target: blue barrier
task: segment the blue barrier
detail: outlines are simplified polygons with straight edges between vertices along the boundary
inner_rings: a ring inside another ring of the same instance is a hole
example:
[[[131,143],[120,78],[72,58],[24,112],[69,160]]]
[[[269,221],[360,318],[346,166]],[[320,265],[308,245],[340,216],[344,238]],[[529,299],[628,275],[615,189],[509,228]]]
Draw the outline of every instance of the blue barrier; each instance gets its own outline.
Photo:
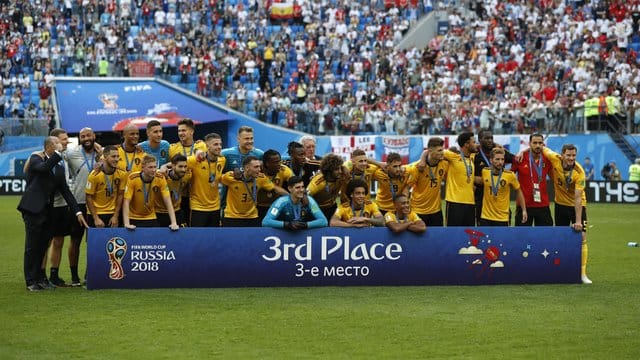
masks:
[[[299,232],[292,232],[267,228],[185,228],[175,232],[162,228],[139,229],[134,231],[123,229],[90,229],[88,233],[87,269],[87,289],[127,288],[166,288],[296,286],[407,285],[463,285],[541,283],[580,283],[581,236],[567,227],[507,228],[460,228],[430,228],[423,236],[410,233],[394,234],[385,228],[365,229],[325,228]]]

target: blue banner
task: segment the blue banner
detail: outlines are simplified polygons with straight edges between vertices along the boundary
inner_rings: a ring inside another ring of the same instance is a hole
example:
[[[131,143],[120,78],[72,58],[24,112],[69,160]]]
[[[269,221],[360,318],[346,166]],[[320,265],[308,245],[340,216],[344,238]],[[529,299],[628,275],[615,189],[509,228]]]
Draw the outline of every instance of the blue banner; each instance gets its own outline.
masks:
[[[431,228],[423,235],[408,233],[394,234],[385,228],[359,229],[326,228],[299,232],[292,232],[267,228],[185,228],[175,232],[162,228],[129,230],[123,229],[90,229],[88,233],[87,289],[131,288],[260,287],[264,286],[387,285],[463,285],[541,283],[580,283],[581,235],[566,227],[459,228]]]
[[[71,133],[76,133],[86,126],[90,127],[95,131],[121,131],[126,125],[133,124],[142,128],[146,127],[147,122],[154,119],[160,121],[163,126],[177,126],[177,122],[183,118],[191,118],[196,124],[228,120],[232,117],[208,102],[198,99],[195,95],[178,90],[154,80],[124,79],[112,80],[62,79],[58,78],[56,82],[55,90],[61,126]]]

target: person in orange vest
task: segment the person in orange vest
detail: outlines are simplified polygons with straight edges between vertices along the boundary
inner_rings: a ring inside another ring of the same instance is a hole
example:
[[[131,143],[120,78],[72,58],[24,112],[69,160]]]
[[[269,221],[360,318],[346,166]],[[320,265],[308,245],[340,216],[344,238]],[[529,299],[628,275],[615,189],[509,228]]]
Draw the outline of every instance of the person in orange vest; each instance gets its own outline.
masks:
[[[598,121],[598,130],[603,130],[606,128],[608,113],[608,109],[606,99],[606,95],[603,91],[599,97],[598,102],[598,112],[599,116]]]

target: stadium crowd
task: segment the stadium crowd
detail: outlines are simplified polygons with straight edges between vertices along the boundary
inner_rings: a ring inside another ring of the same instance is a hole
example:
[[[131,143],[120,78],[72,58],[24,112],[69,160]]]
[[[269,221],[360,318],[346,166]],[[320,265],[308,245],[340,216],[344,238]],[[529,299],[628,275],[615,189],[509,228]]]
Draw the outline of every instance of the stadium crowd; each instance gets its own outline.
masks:
[[[201,1],[155,0],[67,0],[23,1],[2,1],[0,13],[0,40],[4,48],[0,60],[0,105],[4,116],[55,118],[50,103],[53,76],[131,76],[133,61],[142,60],[153,64],[155,74],[259,119],[315,134],[376,133],[411,134],[446,134],[490,128],[496,133],[582,132],[586,99],[608,95],[616,98],[619,104],[607,115],[628,116],[634,120],[634,133],[640,121],[638,83],[637,57],[640,50],[640,3],[633,1],[472,1],[461,7],[440,3],[441,8],[448,11],[449,30],[422,48],[400,49],[396,46],[411,27],[432,8],[431,1],[403,0],[353,1],[295,0],[287,19],[273,19],[271,2],[252,0]]]

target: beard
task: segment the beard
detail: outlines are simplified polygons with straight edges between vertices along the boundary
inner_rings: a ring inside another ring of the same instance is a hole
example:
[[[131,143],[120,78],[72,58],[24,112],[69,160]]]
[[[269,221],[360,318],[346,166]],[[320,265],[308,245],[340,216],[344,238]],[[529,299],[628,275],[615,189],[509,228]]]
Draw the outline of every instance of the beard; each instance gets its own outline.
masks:
[[[86,141],[82,143],[82,146],[84,150],[88,152],[94,149],[95,141],[96,140],[92,140],[88,142],[86,142]]]

